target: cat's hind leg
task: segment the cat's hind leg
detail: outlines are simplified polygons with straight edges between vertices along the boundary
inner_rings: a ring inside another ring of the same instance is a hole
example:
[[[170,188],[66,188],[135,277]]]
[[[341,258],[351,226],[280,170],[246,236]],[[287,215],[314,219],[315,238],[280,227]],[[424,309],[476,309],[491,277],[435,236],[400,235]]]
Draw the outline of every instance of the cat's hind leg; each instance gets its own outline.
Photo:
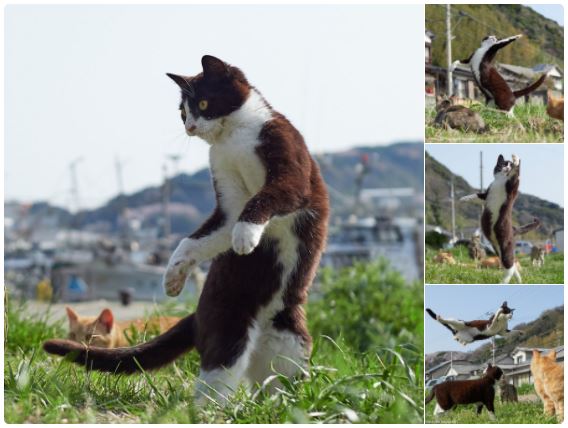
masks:
[[[509,284],[513,276],[514,275],[518,274],[520,278],[520,274],[517,272],[516,272],[516,268],[514,265],[507,269],[505,269],[505,274],[501,282],[503,284]]]
[[[278,329],[271,325],[264,330],[260,336],[254,351],[251,356],[250,363],[246,372],[247,377],[251,385],[262,388],[269,393],[275,392],[282,385],[277,376],[281,375],[287,378],[291,378],[295,376],[300,376],[306,373],[311,346],[311,339],[304,334],[287,329]]]
[[[205,352],[201,353],[201,365],[200,373],[195,386],[195,401],[196,406],[202,406],[211,401],[223,406],[229,403],[230,398],[246,378],[246,372],[260,332],[258,326],[254,325],[247,330],[246,336],[239,339],[233,340],[229,343],[220,335],[218,340],[213,339],[215,343]]]

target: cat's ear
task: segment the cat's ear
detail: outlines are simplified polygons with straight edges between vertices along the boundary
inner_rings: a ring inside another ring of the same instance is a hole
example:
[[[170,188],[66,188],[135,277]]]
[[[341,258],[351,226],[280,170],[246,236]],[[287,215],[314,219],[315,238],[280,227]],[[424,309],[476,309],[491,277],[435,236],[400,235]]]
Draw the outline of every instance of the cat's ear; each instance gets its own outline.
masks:
[[[113,314],[111,310],[107,308],[105,308],[101,313],[98,318],[97,320],[109,333],[112,329],[114,320]]]
[[[533,359],[538,360],[539,356],[540,358],[540,353],[537,349],[533,349]]]
[[[193,94],[193,89],[189,78],[184,76],[174,74],[170,73],[166,73],[166,75],[172,79],[182,90],[189,93],[189,94]]]
[[[70,323],[74,323],[77,322],[78,318],[78,315],[71,307],[67,306],[65,308]]]
[[[556,359],[556,350],[552,350],[548,353],[547,358],[550,360],[555,361]]]
[[[493,367],[491,363],[488,363],[488,367],[487,368],[489,369]]]
[[[498,164],[501,164],[505,162],[504,156],[501,154],[500,154],[497,161]]]
[[[204,55],[201,60],[203,69],[204,76],[208,78],[221,78],[229,76],[229,68],[227,64],[223,61],[213,56],[209,55]]]

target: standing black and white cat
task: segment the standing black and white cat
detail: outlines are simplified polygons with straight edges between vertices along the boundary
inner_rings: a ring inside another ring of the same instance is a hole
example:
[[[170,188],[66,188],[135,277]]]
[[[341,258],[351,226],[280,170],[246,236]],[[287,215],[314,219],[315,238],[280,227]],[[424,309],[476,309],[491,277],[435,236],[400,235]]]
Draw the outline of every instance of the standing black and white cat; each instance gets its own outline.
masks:
[[[164,281],[166,293],[175,297],[181,292],[188,274],[202,262],[213,260],[195,313],[188,316],[166,333],[147,343],[138,346],[111,350],[87,347],[67,341],[52,340],[43,344],[46,351],[60,355],[76,351],[73,361],[84,364],[86,368],[117,373],[129,373],[161,367],[195,346],[201,357],[201,369],[197,386],[197,397],[201,402],[209,396],[222,403],[240,383],[261,384],[275,372],[288,376],[296,375],[307,362],[312,346],[302,306],[315,274],[326,239],[329,209],[327,191],[316,162],[312,159],[301,135],[288,120],[269,105],[256,88],[249,84],[242,71],[212,56],[203,56],[202,61],[203,72],[191,77],[168,74],[182,90],[180,112],[187,134],[198,136],[210,144],[210,164],[217,204],[212,214],[198,230],[180,242],[170,259]]]
[[[509,308],[506,301],[501,306],[489,319],[481,320],[464,321],[460,319],[444,318],[427,307],[426,312],[435,320],[452,332],[454,339],[464,346],[475,341],[488,339],[497,335],[502,336],[519,335],[523,334],[520,330],[508,330],[508,321],[512,318],[514,309]]]
[[[493,64],[493,61],[498,51],[511,43],[521,37],[521,35],[514,36],[499,40],[493,35],[484,38],[481,43],[481,46],[468,58],[454,63],[454,67],[459,63],[469,64],[475,80],[478,86],[485,96],[487,103],[494,102],[496,107],[501,110],[507,111],[509,115],[513,115],[513,109],[517,98],[524,96],[537,89],[545,80],[547,74],[544,74],[535,82],[529,86],[520,90],[513,91],[505,80],[499,73]]]
[[[515,230],[512,223],[512,208],[517,197],[520,181],[520,159],[512,154],[512,161],[505,160],[503,156],[499,155],[494,171],[494,180],[486,191],[462,197],[460,201],[480,199],[484,201],[484,207],[481,219],[481,228],[485,236],[491,243],[499,257],[506,272],[502,282],[508,284],[514,275],[520,284],[522,280],[520,273],[515,263]]]

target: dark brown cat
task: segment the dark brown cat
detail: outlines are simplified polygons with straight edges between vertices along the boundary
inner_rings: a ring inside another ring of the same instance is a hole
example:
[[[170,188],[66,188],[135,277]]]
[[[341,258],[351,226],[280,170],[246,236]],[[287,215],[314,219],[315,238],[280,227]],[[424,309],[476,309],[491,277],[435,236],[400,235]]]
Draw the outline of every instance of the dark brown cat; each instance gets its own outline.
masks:
[[[51,340],[43,345],[47,352],[62,355],[77,351],[74,361],[90,369],[119,373],[139,372],[138,362],[145,370],[159,368],[195,347],[201,356],[201,370],[197,387],[198,403],[210,398],[223,404],[239,383],[261,384],[275,372],[287,376],[295,375],[306,365],[311,349],[311,338],[307,329],[303,306],[317,269],[326,238],[329,209],[327,191],[317,164],[310,155],[301,134],[284,116],[273,109],[239,69],[211,56],[204,56],[202,60],[203,72],[191,77],[169,74],[181,89],[180,115],[188,135],[200,137],[210,144],[210,164],[217,205],[210,217],[197,231],[182,240],[170,259],[164,282],[166,293],[171,296],[179,295],[189,272],[202,262],[212,260],[196,312],[183,319],[169,331],[149,342],[134,347],[113,349],[89,348],[69,341]],[[274,389],[277,380],[269,385]]]
[[[461,404],[477,404],[477,414],[480,414],[484,405],[487,409],[491,420],[495,420],[494,402],[495,394],[495,383],[502,377],[503,373],[499,367],[489,364],[484,374],[480,379],[448,381],[435,386],[425,401],[426,405],[435,397],[437,402],[434,415],[440,414],[450,410]]]

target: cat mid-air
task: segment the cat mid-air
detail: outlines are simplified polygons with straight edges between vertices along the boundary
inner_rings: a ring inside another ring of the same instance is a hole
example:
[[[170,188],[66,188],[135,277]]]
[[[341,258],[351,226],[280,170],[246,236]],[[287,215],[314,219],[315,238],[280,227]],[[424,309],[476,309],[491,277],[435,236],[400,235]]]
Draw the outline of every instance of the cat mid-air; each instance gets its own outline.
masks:
[[[180,321],[179,317],[160,316],[147,319],[138,319],[127,321],[116,321],[113,312],[107,308],[103,309],[98,316],[81,316],[70,307],[66,307],[66,311],[69,323],[68,339],[76,342],[83,343],[93,346],[107,348],[112,348],[128,346],[130,343],[128,339],[132,329],[136,332],[141,333],[163,333]]]
[[[476,84],[485,96],[487,103],[494,102],[497,109],[505,111],[512,115],[517,98],[527,95],[537,89],[545,80],[547,74],[543,74],[537,81],[525,88],[519,90],[513,91],[505,80],[499,73],[495,67],[493,61],[498,51],[521,37],[521,35],[517,35],[499,40],[495,36],[491,35],[483,39],[479,48],[471,54],[470,58],[454,62],[454,68],[458,63],[469,64]]]
[[[170,259],[163,283],[168,296],[178,296],[190,272],[202,262],[212,261],[196,310],[167,332],[146,343],[134,347],[111,349],[84,346],[70,341],[52,340],[44,343],[44,350],[62,356],[74,352],[73,360],[89,369],[118,373],[129,373],[158,368],[171,362],[194,347],[200,353],[201,369],[196,385],[196,402],[200,404],[210,399],[223,404],[240,384],[259,385],[276,373],[290,377],[301,373],[311,352],[311,337],[308,331],[303,306],[317,269],[326,238],[329,207],[327,191],[318,166],[309,153],[302,136],[286,117],[274,110],[257,89],[250,84],[242,71],[213,56],[206,55],[201,60],[203,71],[193,77],[168,74],[181,89],[180,115],[187,134],[201,138],[210,145],[209,158],[216,203],[214,211],[201,227],[180,242]],[[279,382],[273,378],[266,388],[273,390]]]
[[[426,312],[435,320],[451,331],[455,340],[464,346],[473,342],[488,339],[498,335],[504,337],[518,336],[524,333],[518,330],[509,330],[508,323],[512,318],[514,309],[509,308],[505,301],[490,318],[485,320],[479,320],[465,321],[458,319],[444,318],[427,307]]]
[[[513,225],[512,212],[514,204],[517,197],[520,183],[520,159],[512,154],[512,161],[505,160],[503,156],[499,155],[493,172],[494,180],[485,192],[480,192],[462,197],[459,201],[480,200],[485,201],[481,219],[481,228],[484,235],[491,243],[499,257],[505,272],[502,283],[508,284],[514,275],[520,284],[522,282],[521,274],[515,261],[515,235],[522,234],[541,226],[538,218],[529,224],[516,229]]]

